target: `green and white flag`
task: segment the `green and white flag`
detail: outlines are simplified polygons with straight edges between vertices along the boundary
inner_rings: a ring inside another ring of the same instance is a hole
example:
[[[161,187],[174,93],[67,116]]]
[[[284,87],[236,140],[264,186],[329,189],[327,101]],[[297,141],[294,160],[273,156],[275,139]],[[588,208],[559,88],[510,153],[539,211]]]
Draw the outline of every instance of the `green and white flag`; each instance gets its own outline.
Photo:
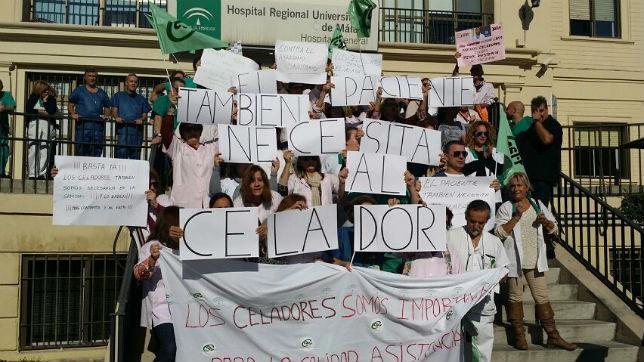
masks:
[[[172,16],[154,4],[149,4],[152,13],[151,20],[148,15],[148,19],[155,29],[162,53],[166,54],[187,51],[191,51],[209,48],[224,48],[229,45],[222,41],[199,32]]]
[[[329,45],[328,50],[328,58],[331,59],[332,57],[333,49],[337,49],[335,48],[346,50],[347,46],[344,39],[342,35],[342,31],[340,27],[336,25],[336,28],[332,35]]]
[[[507,186],[507,181],[512,174],[520,172],[526,173],[515,139],[515,138],[512,132],[504,109],[500,106],[499,127],[496,148],[497,152],[504,155],[503,173],[501,175],[497,175],[497,178],[503,186]]]
[[[351,24],[357,31],[358,38],[362,38],[369,37],[370,35],[372,12],[378,6],[370,0],[351,0],[348,9]]]

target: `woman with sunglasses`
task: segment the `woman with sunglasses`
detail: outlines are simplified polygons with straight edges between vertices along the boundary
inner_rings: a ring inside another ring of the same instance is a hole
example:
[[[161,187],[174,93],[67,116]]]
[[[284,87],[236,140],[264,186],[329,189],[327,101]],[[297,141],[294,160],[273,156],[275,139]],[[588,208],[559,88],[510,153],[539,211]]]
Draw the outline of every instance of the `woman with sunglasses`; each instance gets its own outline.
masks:
[[[489,176],[501,174],[503,170],[503,164],[497,161],[502,161],[503,156],[497,153],[494,147],[496,140],[496,131],[493,125],[487,122],[478,120],[474,122],[468,130],[466,134],[466,150],[469,151],[465,161],[466,165],[476,161],[480,161],[472,166],[476,171],[476,176]]]

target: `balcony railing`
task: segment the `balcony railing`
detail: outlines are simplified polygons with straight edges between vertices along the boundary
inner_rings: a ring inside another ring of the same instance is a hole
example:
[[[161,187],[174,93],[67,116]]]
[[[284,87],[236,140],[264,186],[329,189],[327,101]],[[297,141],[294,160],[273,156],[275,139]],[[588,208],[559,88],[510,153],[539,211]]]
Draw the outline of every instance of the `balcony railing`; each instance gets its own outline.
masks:
[[[380,8],[380,20],[379,41],[384,42],[393,42],[435,44],[455,44],[454,32],[491,24],[494,17],[491,13],[479,13],[421,10],[393,8]]]
[[[30,0],[26,0],[25,21],[64,24],[101,26],[126,27],[148,28],[152,27],[144,15],[150,12],[150,3],[167,10],[167,0]]]

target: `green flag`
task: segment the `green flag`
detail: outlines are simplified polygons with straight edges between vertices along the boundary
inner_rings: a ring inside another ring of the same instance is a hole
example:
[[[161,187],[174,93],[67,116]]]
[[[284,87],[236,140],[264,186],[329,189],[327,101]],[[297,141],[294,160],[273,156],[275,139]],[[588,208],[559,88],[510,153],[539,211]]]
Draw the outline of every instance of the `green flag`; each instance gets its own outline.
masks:
[[[357,34],[358,38],[370,37],[371,19],[373,10],[378,6],[370,0],[351,0],[348,9],[350,20],[352,26],[357,29]]]
[[[347,49],[347,47],[343,37],[342,34],[341,28],[337,25],[336,28],[332,35],[329,45],[328,50],[328,58],[331,59],[332,57],[333,49]]]
[[[507,185],[507,181],[512,174],[520,172],[525,173],[525,170],[522,159],[519,153],[514,136],[512,132],[504,109],[500,106],[499,127],[496,148],[497,152],[504,155],[503,173],[501,175],[497,175],[497,178],[502,185]]]
[[[150,8],[152,13],[152,19],[148,18],[156,31],[161,50],[163,54],[174,53],[184,51],[191,51],[208,48],[226,48],[228,44],[217,39],[196,31],[194,29],[178,20],[154,4],[150,4]]]

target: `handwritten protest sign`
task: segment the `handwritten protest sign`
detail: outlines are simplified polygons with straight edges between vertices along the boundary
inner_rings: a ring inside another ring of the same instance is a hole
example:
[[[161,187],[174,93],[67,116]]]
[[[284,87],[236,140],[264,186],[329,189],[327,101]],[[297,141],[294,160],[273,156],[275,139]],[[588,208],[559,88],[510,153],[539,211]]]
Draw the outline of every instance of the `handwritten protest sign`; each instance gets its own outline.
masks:
[[[490,25],[459,31],[455,33],[457,51],[462,55],[458,59],[458,66],[468,65],[481,64],[505,59],[505,50],[502,26],[498,24],[490,24]]]
[[[290,210],[272,214],[268,220],[268,256],[272,258],[338,249],[337,224],[337,205],[327,205],[319,206],[304,210]]]
[[[340,152],[346,147],[345,132],[345,123],[344,118],[335,118],[333,119],[317,119],[291,126],[288,130],[288,140],[289,148],[294,151],[295,155],[309,155],[313,156],[317,155],[336,154]]]
[[[251,126],[287,127],[304,122],[308,122],[310,119],[309,115],[310,103],[307,95],[271,94],[247,94],[243,93],[238,95],[238,109],[237,125]]]
[[[446,216],[445,205],[399,205],[392,207],[385,205],[355,205],[354,210],[355,229],[354,238],[354,251],[359,252],[406,252],[439,251],[446,250]]]
[[[382,88],[382,98],[398,98],[422,100],[423,96],[422,91],[422,83],[420,78],[404,76],[387,76],[380,78],[380,85]]]
[[[404,181],[404,175],[406,168],[406,160],[404,157],[385,154],[364,153],[350,150],[347,154],[347,167],[349,174],[345,184],[346,192],[356,192],[378,194],[398,195],[402,196],[406,195],[406,189]]]
[[[233,94],[226,91],[219,91],[203,89],[179,88],[179,95],[177,117],[178,121],[182,123],[215,124],[226,124],[230,123],[233,104]]]
[[[250,72],[259,70],[259,65],[250,59],[226,50],[204,49],[201,59],[201,66],[198,67],[194,77],[195,83],[214,90],[226,90],[235,84],[233,82],[233,77],[240,73]]]
[[[53,225],[115,225],[146,226],[148,205],[146,201],[145,192],[149,187],[149,163],[145,161],[106,158],[62,156],[57,155],[54,160],[59,172],[54,181],[53,200]]]
[[[328,49],[326,44],[318,43],[287,41],[278,40],[275,44],[275,59],[277,66],[277,80],[284,82],[293,83],[322,84],[326,83],[326,67],[328,56]]]
[[[485,201],[490,205],[491,211],[490,221],[487,226],[488,229],[493,226],[495,211],[495,190],[489,187],[494,177],[470,177],[430,177],[420,178],[421,186],[420,196],[426,204],[438,204],[447,206],[453,213],[452,225],[456,227],[465,225],[465,211],[468,204],[472,201],[479,199]]]
[[[246,208],[185,209],[180,209],[180,223],[183,233],[179,248],[181,260],[218,259],[259,257],[259,238],[256,232],[258,215],[256,206]]]
[[[269,265],[222,259],[214,263],[182,263],[178,256],[164,248],[159,263],[167,292],[173,299],[169,304],[177,346],[176,361],[252,362],[257,361],[351,362],[364,361],[439,361],[452,362],[461,360],[466,341],[461,331],[461,320],[469,310],[489,295],[507,272],[505,268],[488,269],[480,271],[422,279],[357,267],[348,272],[343,268],[326,263],[312,263],[292,265]]]
[[[276,129],[272,127],[260,127],[248,126],[226,125],[221,124],[218,126],[219,144],[219,149],[225,162],[244,163],[251,163],[272,162],[275,158],[277,154],[277,144]]]
[[[333,106],[369,105],[370,102],[374,102],[376,99],[376,94],[378,87],[378,81],[379,77],[370,75],[342,75],[331,77],[331,81],[336,87],[331,89],[331,102]]]
[[[475,103],[474,99],[476,91],[474,86],[472,77],[443,77],[430,79],[431,89],[429,92],[429,107],[452,107],[464,105],[471,105]]]
[[[407,161],[417,163],[429,165],[438,165],[440,160],[441,148],[441,132],[434,130],[398,123],[369,119],[365,119],[363,123],[363,129],[365,136],[361,138],[360,151],[368,153],[382,153],[396,155],[405,157]]]
[[[273,94],[277,94],[277,88],[276,71],[272,69],[265,69],[267,70],[262,70],[242,73],[238,74],[234,77],[234,84],[239,93],[254,93]]]
[[[332,54],[333,72],[334,75],[372,75],[377,77],[382,74],[382,64],[383,58],[382,54],[360,53],[348,51],[340,49],[334,49]]]

